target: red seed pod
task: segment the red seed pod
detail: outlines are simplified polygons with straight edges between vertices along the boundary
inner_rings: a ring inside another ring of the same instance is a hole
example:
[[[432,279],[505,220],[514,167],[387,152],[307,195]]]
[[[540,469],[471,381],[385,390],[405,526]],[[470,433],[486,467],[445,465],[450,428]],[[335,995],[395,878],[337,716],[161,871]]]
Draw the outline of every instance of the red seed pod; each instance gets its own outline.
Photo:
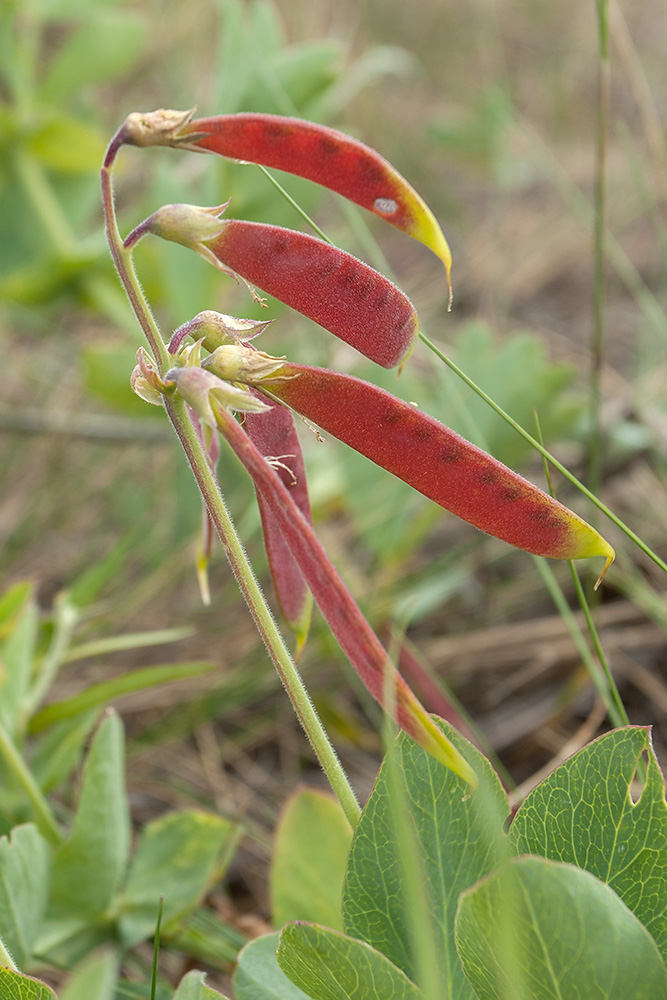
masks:
[[[554,558],[580,558],[604,555],[609,565],[615,556],[612,548],[591,526],[550,496],[430,416],[372,384],[336,372],[289,363],[274,374],[286,380],[265,383],[272,393],[292,408],[448,510],[482,530],[528,552]]]
[[[477,787],[477,779],[473,770],[430,717],[396,669],[350,593],[328,558],[309,522],[304,517],[281,481],[271,471],[266,462],[243,429],[226,408],[217,406],[213,401],[219,429],[252,478],[257,492],[271,511],[323,614],[342,649],[368,689],[383,707],[393,715],[401,727],[424,748],[473,787]]]
[[[382,366],[390,368],[402,362],[411,351],[418,333],[418,318],[410,300],[388,279],[351,255],[312,236],[273,225],[235,220],[221,220],[219,234],[200,241],[220,262],[254,285],[310,318]]]
[[[362,206],[428,246],[444,263],[449,281],[451,254],[443,233],[428,206],[402,175],[384,158],[372,148],[332,128],[299,119],[259,113],[241,113],[193,120],[180,130],[177,144],[185,146],[189,133],[194,137],[190,147],[207,150],[235,160],[251,162],[279,169],[314,181]]]
[[[275,406],[270,413],[260,415],[247,413],[244,422],[246,433],[260,453],[265,457],[283,483],[292,499],[308,522],[312,521],[303,457],[293,417],[287,407]],[[257,496],[269,566],[283,617],[297,637],[297,654],[303,648],[308,634],[312,605],[312,597],[301,572],[277,523],[261,492]]]

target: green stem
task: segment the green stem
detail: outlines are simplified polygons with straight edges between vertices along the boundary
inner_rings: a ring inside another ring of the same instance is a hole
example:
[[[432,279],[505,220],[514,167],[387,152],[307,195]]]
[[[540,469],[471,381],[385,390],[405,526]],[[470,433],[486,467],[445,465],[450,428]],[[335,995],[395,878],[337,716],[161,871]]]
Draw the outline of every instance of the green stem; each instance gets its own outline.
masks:
[[[46,799],[4,726],[0,722],[0,754],[6,765],[8,770],[15,778],[24,791],[33,809],[37,825],[46,839],[55,846],[59,846],[63,841],[64,837]]]
[[[601,421],[601,390],[600,383],[603,364],[604,342],[605,260],[606,200],[606,175],[610,89],[610,67],[608,37],[608,0],[596,0],[598,17],[598,97],[596,121],[596,147],[593,250],[594,262],[593,321],[591,347],[592,360],[590,380],[591,396],[590,402],[591,420],[588,460],[589,483],[593,491],[598,490],[601,482],[604,443]]]
[[[182,400],[173,396],[164,398],[166,411],[184,450],[212,522],[217,531],[237,581],[258,629],[304,730],[352,828],[356,827],[360,814],[360,808],[350,784],[268,607],[229,514],[218,485]],[[122,143],[122,130],[111,142],[102,171],[102,186],[108,239],[113,259],[135,314],[154,352],[162,375],[169,363],[167,351],[139,284],[131,259],[131,250],[124,250],[115,215],[111,172],[116,155]]]
[[[577,569],[571,559],[569,563],[578,599],[583,612],[599,664],[606,680],[607,695],[605,701],[611,720],[615,726],[629,725],[629,718],[609,666],[607,658],[602,646],[598,632],[591,613]]]
[[[667,574],[667,564],[626,524],[527,431],[519,424],[470,378],[421,331],[419,337],[425,345],[518,433],[568,480],[578,489]]]
[[[225,550],[228,560],[257,627],[306,734],[350,824],[354,828],[360,816],[360,808],[345,774],[264,598],[249,561],[234,527],[219,489],[191,422],[187,417],[184,403],[177,396],[166,401],[167,412],[183,447],[207,509]]]

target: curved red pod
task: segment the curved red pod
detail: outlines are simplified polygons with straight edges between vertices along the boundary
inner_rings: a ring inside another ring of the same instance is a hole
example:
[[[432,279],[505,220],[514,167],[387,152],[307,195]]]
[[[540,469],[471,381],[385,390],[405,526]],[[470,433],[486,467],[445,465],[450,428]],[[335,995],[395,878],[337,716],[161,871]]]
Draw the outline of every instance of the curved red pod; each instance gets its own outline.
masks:
[[[278,169],[312,180],[362,206],[428,246],[444,263],[449,284],[451,253],[440,227],[428,206],[402,175],[381,155],[363,143],[327,126],[288,117],[257,113],[241,113],[197,119],[190,122],[179,132],[179,145],[190,133],[194,136],[190,147],[207,150],[235,160],[251,162]]]
[[[405,294],[383,275],[351,255],[312,236],[273,225],[237,220],[221,220],[219,235],[200,241],[220,262],[254,285],[310,318],[382,366],[390,368],[401,363],[411,351],[418,333],[418,319],[414,307]]]
[[[615,556],[612,548],[598,532],[566,507],[438,421],[374,385],[344,374],[302,365],[286,364],[271,379],[286,379],[265,382],[271,393],[301,414],[456,515],[480,529],[525,551],[554,558],[579,558],[604,555],[609,565]]]
[[[276,406],[268,413],[257,414],[247,413],[244,419],[245,432],[263,457],[269,459],[272,466],[306,520],[311,523],[312,519],[303,457],[292,413],[286,407]],[[297,637],[297,654],[303,648],[308,634],[312,605],[312,597],[301,572],[275,519],[261,492],[256,491],[269,567],[283,617]]]
[[[477,787],[477,778],[471,767],[431,718],[398,672],[349,591],[328,558],[311,525],[294,502],[281,480],[275,474],[243,429],[228,409],[211,400],[219,429],[253,480],[257,494],[261,496],[276,520],[295,559],[298,563],[317,603],[340,646],[372,695],[419,744],[473,787]]]

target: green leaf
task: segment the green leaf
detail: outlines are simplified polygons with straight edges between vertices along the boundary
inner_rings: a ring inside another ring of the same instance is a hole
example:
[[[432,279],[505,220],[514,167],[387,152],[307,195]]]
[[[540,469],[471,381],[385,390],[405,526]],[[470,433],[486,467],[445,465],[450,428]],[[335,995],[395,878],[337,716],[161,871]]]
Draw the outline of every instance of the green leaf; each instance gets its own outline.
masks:
[[[0,966],[0,997],[4,1000],[57,1000],[56,995],[52,989],[40,981]]]
[[[58,915],[74,914],[78,917],[99,918],[108,910],[125,871],[129,847],[130,824],[124,778],[124,737],[122,724],[116,713],[110,712],[96,734],[84,767],[81,795],[69,840],[56,852],[54,859],[52,890],[53,910]]]
[[[193,969],[180,982],[174,995],[173,1000],[217,1000],[225,1000],[220,993],[205,984],[206,974]]]
[[[230,855],[237,842],[238,827],[229,821],[201,811],[184,811],[166,815],[145,826],[129,872],[126,887],[119,902],[121,938],[128,947],[153,935],[159,899],[163,897],[163,927],[166,936],[175,924],[195,908],[206,891],[220,878],[226,856]]]
[[[305,920],[322,924],[333,929],[342,929],[341,901],[343,881],[352,834],[350,827],[338,802],[331,795],[305,788],[296,792],[285,805],[277,830],[271,869],[271,906],[274,925],[280,927],[291,920]]]
[[[80,357],[86,389],[92,394],[117,410],[132,416],[163,417],[162,407],[151,406],[137,396],[130,388],[129,377],[136,362],[136,346],[126,343],[113,345],[98,343],[85,346]]]
[[[64,115],[50,117],[31,136],[28,144],[31,151],[46,167],[62,173],[75,174],[83,174],[97,172],[104,154],[105,138],[101,130],[94,126]]]
[[[113,951],[103,951],[94,953],[86,958],[76,969],[68,980],[66,985],[61,991],[59,1000],[113,1000],[118,977],[118,957]]]
[[[5,639],[14,627],[20,614],[32,600],[34,595],[34,586],[29,581],[21,581],[10,587],[0,595],[0,639]]]
[[[663,778],[652,748],[649,729],[628,727],[606,734],[587,746],[559,767],[531,792],[517,813],[510,831],[509,840],[516,854],[528,853],[574,864],[592,873],[611,887],[653,935],[663,956],[667,962],[667,809]],[[631,786],[643,753],[648,756],[646,782],[637,803],[631,799]]]
[[[35,714],[30,725],[30,732],[37,732],[57,721],[77,716],[90,709],[103,707],[112,700],[127,694],[145,690],[172,682],[197,676],[214,671],[218,668],[218,664],[203,662],[185,662],[160,665],[132,671],[92,686],[76,695],[58,702],[53,702]]]
[[[134,12],[115,9],[98,9],[94,16],[74,29],[60,48],[52,62],[40,88],[39,95],[47,106],[56,106],[74,93],[91,84],[100,84],[115,78],[120,78],[133,66],[141,52],[144,43],[145,25],[144,19]]]
[[[505,848],[503,825],[510,808],[499,781],[487,760],[448,724],[438,720],[440,727],[473,768],[479,779],[479,788],[471,793],[467,785],[404,735],[399,737],[387,755],[353,838],[343,895],[343,914],[346,933],[370,943],[407,974],[411,980],[423,983],[437,979],[447,991],[443,996],[464,1000],[473,997],[454,949],[454,916],[460,893],[496,868]]]
[[[290,981],[278,965],[276,955],[279,939],[278,932],[255,939],[241,951],[233,980],[235,1000],[306,1000],[307,995]]]
[[[309,924],[290,924],[282,930],[277,956],[278,964],[290,979],[314,1000],[420,1000],[421,994],[414,983],[382,954],[366,943],[320,926]]]
[[[12,737],[23,729],[22,708],[26,699],[34,663],[39,624],[39,615],[36,605],[32,601],[24,606],[10,633],[0,647],[0,722]]]
[[[479,1000],[598,1000],[665,1000],[667,996],[667,971],[651,935],[608,886],[576,867],[530,857],[516,860],[462,896],[457,919],[457,945],[463,966]]]
[[[40,739],[31,759],[31,770],[42,791],[49,792],[59,786],[79,765],[87,741],[96,724],[99,714],[96,710],[79,713],[75,718],[65,720],[53,726],[45,736]]]
[[[50,853],[46,842],[33,824],[27,824],[14,828],[9,839],[5,837],[0,837],[0,937],[17,965],[23,968],[32,966],[32,948],[46,908],[48,893]]]
[[[201,906],[187,920],[186,925],[173,934],[161,938],[166,947],[184,953],[197,960],[218,968],[227,968],[236,962],[240,950],[247,942],[247,937],[215,916],[213,911],[205,906]]]

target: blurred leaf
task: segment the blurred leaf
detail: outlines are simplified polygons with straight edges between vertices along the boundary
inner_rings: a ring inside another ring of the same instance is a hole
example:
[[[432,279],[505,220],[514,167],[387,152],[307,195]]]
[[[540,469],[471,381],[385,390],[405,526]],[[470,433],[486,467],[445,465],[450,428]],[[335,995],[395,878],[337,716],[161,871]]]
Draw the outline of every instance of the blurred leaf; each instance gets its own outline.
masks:
[[[206,974],[193,969],[180,982],[174,995],[173,1000],[226,1000],[220,993],[205,984]]]
[[[39,89],[39,95],[44,103],[51,106],[57,106],[83,88],[123,77],[136,63],[144,45],[146,26],[145,18],[136,12],[113,8],[91,8],[92,17],[73,29],[58,50],[50,65]]]
[[[521,1000],[532,1000],[536,997],[599,997],[608,1000],[663,1000],[667,997],[667,971],[652,937],[609,887],[589,874],[575,867],[526,856],[513,862],[463,895],[457,917],[457,945],[466,975],[480,1000],[499,1000],[508,996]]]
[[[204,894],[220,877],[226,855],[234,848],[238,834],[238,827],[229,821],[204,812],[186,811],[168,814],[146,825],[130,868],[126,886],[118,905],[120,934],[127,947],[153,935],[159,899],[164,898],[163,915],[164,934],[168,935],[173,926],[195,908]]]
[[[46,793],[53,791],[79,766],[87,740],[98,719],[99,711],[93,710],[79,714],[75,719],[67,719],[55,725],[39,741],[31,756],[31,770],[42,791]]]
[[[26,699],[33,670],[39,625],[39,615],[36,605],[31,601],[25,604],[11,632],[0,645],[0,722],[13,738],[22,728],[21,711]]]
[[[608,884],[654,937],[663,957],[667,962],[667,810],[664,782],[652,747],[649,729],[628,727],[607,733],[564,762],[532,791],[519,809],[510,829],[509,839],[516,854],[532,854],[577,865]],[[632,786],[644,753],[648,755],[646,781],[638,801],[633,801]]]
[[[96,127],[67,116],[62,115],[49,118],[30,138],[28,145],[31,151],[46,167],[65,173],[75,174],[98,173],[103,157],[106,143],[104,134]]]
[[[53,990],[45,984],[38,980],[0,966],[0,997],[4,1000],[58,1000]]]
[[[54,915],[87,917],[91,920],[99,919],[107,912],[124,873],[128,855],[130,826],[124,776],[124,737],[122,724],[116,713],[110,712],[98,729],[84,767],[81,793],[69,840],[54,855],[51,906]]]
[[[126,343],[107,345],[103,343],[92,343],[85,346],[81,355],[81,362],[85,386],[90,393],[121,412],[131,415],[164,418],[163,408],[150,405],[138,397],[130,388],[130,375],[136,363],[136,347]]]
[[[343,893],[343,912],[345,931],[375,947],[415,981],[420,963],[420,950],[430,941],[435,945],[439,979],[458,1000],[472,1000],[473,994],[464,978],[454,947],[454,916],[460,893],[494,870],[504,853],[503,824],[510,808],[497,776],[483,756],[448,724],[435,720],[471,765],[479,778],[479,787],[471,793],[463,781],[405,736],[399,736],[387,754],[352,841]],[[409,892],[416,881],[418,899]]]
[[[70,718],[93,708],[99,708],[108,704],[113,700],[128,694],[146,690],[162,685],[212,672],[218,669],[218,664],[202,662],[185,662],[161,665],[131,671],[107,681],[101,682],[67,699],[50,703],[33,716],[31,723],[31,732],[38,732],[57,721]]]
[[[207,907],[200,907],[187,919],[187,923],[175,933],[162,938],[165,946],[188,955],[197,960],[219,968],[227,968],[236,962],[240,950],[247,942],[247,938],[233,927],[223,922]]]
[[[501,181],[507,172],[509,130],[514,121],[514,108],[511,100],[505,89],[493,83],[485,89],[461,119],[457,121],[450,115],[447,120],[434,125],[431,130],[433,136],[449,156],[458,156],[466,165],[493,172],[492,176]],[[514,164],[514,178],[518,173]]]
[[[343,881],[352,832],[340,805],[331,795],[305,788],[297,791],[286,803],[277,828],[271,870],[271,908],[274,926],[279,927],[292,920],[303,920],[316,922],[335,929],[342,929],[341,901]]]
[[[0,640],[4,639],[14,628],[19,616],[33,599],[34,591],[34,585],[28,581],[20,581],[7,589],[0,597]]]
[[[50,856],[49,846],[33,824],[27,824],[13,828],[9,841],[6,837],[0,837],[0,938],[20,968],[29,968],[33,965],[32,948],[44,914],[48,895]]]
[[[118,975],[118,956],[109,950],[101,953],[94,953],[86,958],[74,971],[59,995],[59,1000],[114,1000]]]
[[[534,427],[536,409],[544,439],[550,441],[571,427],[581,407],[564,393],[574,378],[573,368],[549,361],[543,342],[534,334],[517,332],[511,334],[501,342],[495,339],[490,329],[484,323],[472,322],[464,326],[457,339],[454,354],[458,365],[519,423],[526,427]],[[496,458],[513,468],[521,465],[532,451],[529,445],[476,395],[454,384],[456,376],[439,364],[438,396],[432,399],[437,409],[428,411],[466,437],[493,453]]]
[[[128,532],[113,545],[105,556],[96,560],[86,569],[81,573],[69,588],[70,601],[76,608],[84,608],[93,603],[99,596],[105,585],[121,575],[129,554],[137,544],[142,535],[137,528]]]
[[[307,1000],[307,995],[290,981],[278,965],[276,954],[280,934],[275,933],[258,938],[247,945],[240,953],[239,960],[234,976],[234,993],[236,1000]]]
[[[339,77],[343,67],[343,47],[339,41],[317,40],[296,46],[284,47],[277,52],[271,63],[272,74],[279,82],[281,87],[295,108],[303,110],[314,100],[330,89]]]
[[[291,980],[315,1000],[419,1000],[422,995],[415,984],[382,954],[364,942],[313,924],[290,924],[282,930],[277,956],[279,965]]]

